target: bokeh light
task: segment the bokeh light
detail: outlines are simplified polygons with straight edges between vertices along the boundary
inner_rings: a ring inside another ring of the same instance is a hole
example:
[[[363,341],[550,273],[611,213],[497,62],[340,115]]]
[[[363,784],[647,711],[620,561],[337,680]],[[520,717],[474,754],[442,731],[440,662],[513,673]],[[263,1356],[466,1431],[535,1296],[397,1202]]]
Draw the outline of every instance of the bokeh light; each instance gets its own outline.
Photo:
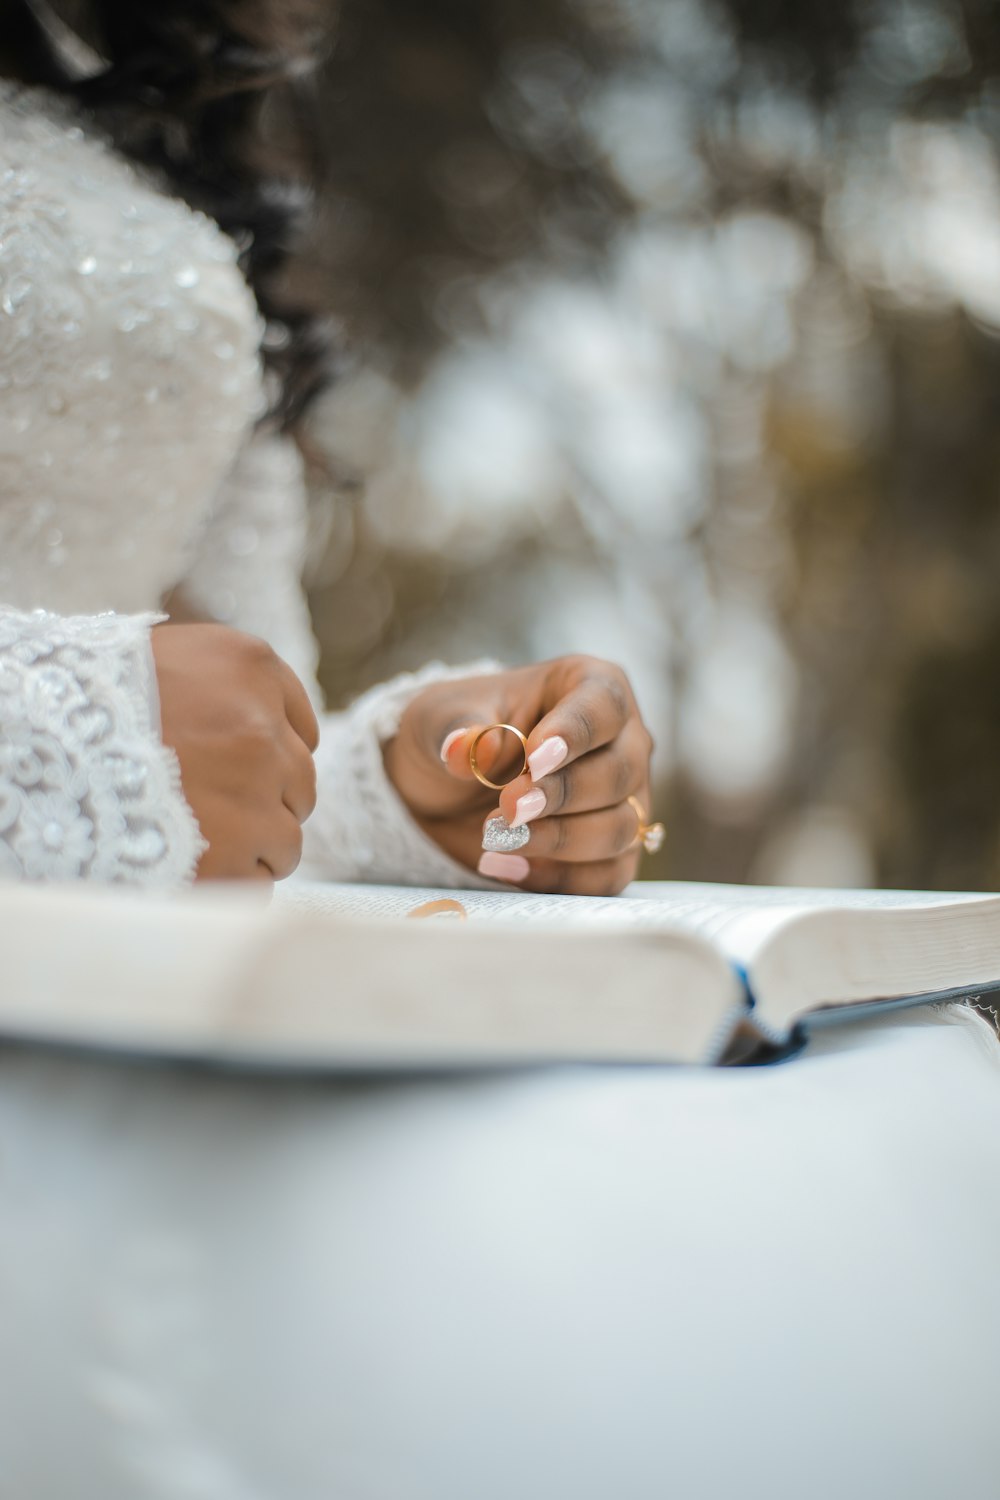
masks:
[[[338,702],[394,669],[487,653],[513,662],[578,649],[621,660],[631,673],[656,739],[657,802],[672,835],[646,873],[715,878],[990,886],[1000,881],[999,715],[992,663],[1000,643],[1000,522],[993,399],[1000,380],[1000,26],[969,0],[871,3],[817,17],[791,5],[681,0],[494,0],[472,9],[435,0],[344,0],[336,50],[314,88],[321,114],[317,227],[297,273],[344,327],[345,370],[309,421],[317,531],[310,574],[327,691]]]

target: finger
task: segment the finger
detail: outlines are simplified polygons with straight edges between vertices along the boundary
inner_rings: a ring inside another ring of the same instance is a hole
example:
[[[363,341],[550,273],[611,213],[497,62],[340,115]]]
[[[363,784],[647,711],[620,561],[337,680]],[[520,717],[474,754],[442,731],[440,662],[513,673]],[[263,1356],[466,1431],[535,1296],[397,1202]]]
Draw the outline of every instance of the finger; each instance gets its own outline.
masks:
[[[282,802],[299,824],[303,824],[315,808],[317,797],[317,777],[314,759],[302,740],[297,734],[287,733],[283,773]]]
[[[478,724],[468,726],[457,726],[446,735],[440,749],[441,760],[450,774],[457,779],[467,781],[478,781],[472,766],[473,746],[477,768],[490,780],[500,783],[511,780],[524,764],[524,748],[518,737],[509,730]]]
[[[199,862],[195,877],[198,882],[227,882],[264,881],[273,883],[274,878],[273,873],[265,861],[248,856],[242,859],[214,856],[209,850]]]
[[[202,835],[209,841],[199,860],[196,875],[197,881],[242,881],[261,878],[257,849],[260,841],[253,833],[242,828],[233,837],[228,818],[221,823],[218,818],[206,817],[201,822]]]
[[[279,657],[286,714],[293,729],[311,753],[315,753],[319,744],[319,726],[316,714],[303,685],[292,669]]]
[[[552,685],[555,691],[563,690],[555,707],[535,725],[528,737],[528,767],[533,781],[537,782],[562,766],[614,740],[636,711],[632,693],[624,673],[615,665],[588,658],[573,658],[557,664],[553,671]]]
[[[514,888],[536,892],[601,896],[616,896],[634,879],[638,864],[638,852],[611,859],[584,864],[573,864],[545,859],[527,860],[519,855],[488,854],[483,856],[479,872]],[[510,861],[509,867],[492,862]],[[484,869],[484,861],[491,861]]]
[[[303,840],[301,827],[297,819],[285,808],[269,820],[259,847],[258,862],[264,864],[272,872],[274,879],[283,879],[293,873],[301,859]]]
[[[498,826],[494,832],[488,820],[484,830],[483,849],[501,851],[516,848],[521,855],[532,860],[540,858],[578,864],[614,859],[631,851],[637,845],[639,824],[635,810],[626,802],[612,808],[570,816],[543,818],[515,831],[517,838],[528,836],[523,844],[511,844],[511,831],[501,819],[495,819]]]
[[[637,718],[632,718],[619,736],[610,744],[581,757],[562,769],[552,772],[537,785],[527,772],[513,780],[499,795],[500,811],[513,827],[556,814],[577,814],[617,805],[631,795],[645,790],[649,775],[650,743],[647,731]]]

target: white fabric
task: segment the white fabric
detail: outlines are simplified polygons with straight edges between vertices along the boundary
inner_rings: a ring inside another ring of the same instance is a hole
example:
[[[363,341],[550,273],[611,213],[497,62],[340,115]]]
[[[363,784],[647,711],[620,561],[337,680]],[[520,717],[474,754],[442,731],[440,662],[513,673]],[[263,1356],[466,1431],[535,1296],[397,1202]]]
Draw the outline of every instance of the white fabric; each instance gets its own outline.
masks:
[[[994,1270],[1000,1227],[1000,1073],[995,1042],[927,1013],[903,1012],[881,1024],[829,1033],[787,1066],[743,1071],[580,1069],[391,1084],[231,1078],[140,1065],[20,1055],[0,1056],[0,1330],[0,1495],[5,1500],[185,1500],[512,1500],[734,1500],[995,1500],[1000,1288]]]
[[[316,651],[300,581],[305,541],[305,496],[301,460],[291,442],[253,429],[265,406],[258,350],[263,327],[229,238],[103,144],[99,132],[68,104],[46,93],[0,80],[0,606],[6,606],[0,664],[5,686],[0,706],[0,806],[18,805],[18,823],[0,824],[0,872],[36,879],[76,877],[165,884],[190,877],[201,845],[158,736],[149,680],[132,670],[149,617],[175,585],[213,617],[263,637],[295,668],[317,703]],[[385,776],[380,749],[418,685],[445,674],[441,668],[389,684],[347,714],[323,717],[318,811],[307,836],[310,873],[418,883],[480,885],[479,878],[447,857],[412,821]],[[13,610],[92,617],[45,628],[71,630],[90,654],[72,687],[127,735],[132,759],[146,775],[142,818],[166,843],[162,855],[122,856],[121,824],[135,830],[129,791],[107,778],[102,741],[49,714],[39,728],[49,737],[48,767],[63,757],[72,768],[44,791],[60,797],[58,819],[11,765],[38,703],[47,665],[27,661],[37,649],[38,622]],[[66,838],[54,851],[26,830],[39,820],[64,826]],[[96,618],[108,611],[124,616],[113,626]]]
[[[0,607],[0,874],[28,880],[85,878],[142,885],[174,885],[191,874],[203,846],[194,818],[182,796],[176,757],[159,741],[153,711],[152,669],[145,618],[108,615],[74,618],[38,612],[28,615]]]

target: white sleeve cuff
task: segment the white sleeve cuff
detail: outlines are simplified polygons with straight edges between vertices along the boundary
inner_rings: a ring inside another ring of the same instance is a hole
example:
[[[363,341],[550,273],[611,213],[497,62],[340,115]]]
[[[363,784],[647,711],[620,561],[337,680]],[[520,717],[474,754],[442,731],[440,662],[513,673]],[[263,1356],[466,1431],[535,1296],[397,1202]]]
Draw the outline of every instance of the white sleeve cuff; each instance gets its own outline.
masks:
[[[204,844],[193,814],[184,797],[176,757],[158,738],[158,694],[148,638],[155,615],[60,616],[39,610],[32,613],[0,608],[0,875],[27,880],[88,880],[154,887],[175,886],[192,878]]]
[[[481,661],[453,668],[435,662],[415,673],[407,673],[368,691],[342,714],[324,716],[317,758],[319,797],[316,810],[305,826],[302,873],[310,878],[457,888],[494,889],[496,885],[450,857],[418,827],[385,773],[382,746],[397,732],[402,714],[413,697],[429,684],[503,670],[495,661]]]

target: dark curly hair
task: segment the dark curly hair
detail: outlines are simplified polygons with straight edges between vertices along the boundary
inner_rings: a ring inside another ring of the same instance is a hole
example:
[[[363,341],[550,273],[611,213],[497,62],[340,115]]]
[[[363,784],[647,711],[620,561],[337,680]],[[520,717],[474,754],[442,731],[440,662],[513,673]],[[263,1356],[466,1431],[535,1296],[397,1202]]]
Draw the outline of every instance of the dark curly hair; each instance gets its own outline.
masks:
[[[309,196],[302,172],[307,154],[296,138],[294,94],[309,88],[309,74],[326,52],[333,8],[329,0],[157,0],[151,5],[128,0],[92,0],[56,11],[41,0],[1,0],[0,48],[17,76],[73,96],[96,114],[122,153],[161,171],[180,196],[212,217],[237,243],[242,268],[267,322],[262,353],[276,389],[272,418],[291,428],[330,375],[333,343],[327,324],[314,310],[289,300],[282,287],[282,272]],[[96,67],[75,68],[61,33],[66,15],[93,54]],[[271,109],[279,95],[287,108]]]

